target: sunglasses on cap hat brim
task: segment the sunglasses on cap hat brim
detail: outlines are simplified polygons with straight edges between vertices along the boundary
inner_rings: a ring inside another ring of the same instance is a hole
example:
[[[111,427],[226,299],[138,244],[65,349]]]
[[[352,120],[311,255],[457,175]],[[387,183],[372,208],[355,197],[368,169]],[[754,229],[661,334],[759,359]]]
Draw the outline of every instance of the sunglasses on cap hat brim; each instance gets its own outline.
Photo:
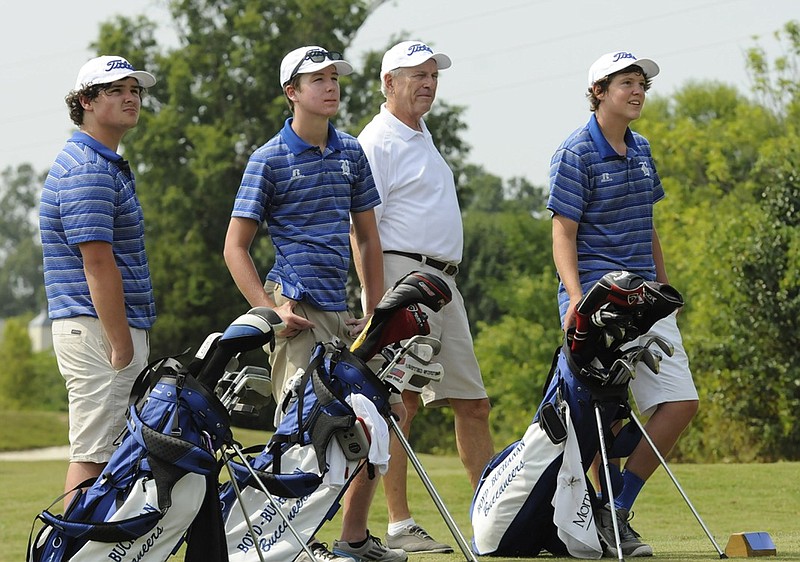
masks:
[[[309,60],[315,63],[319,63],[323,62],[327,59],[333,61],[343,60],[343,56],[340,52],[332,51],[327,51],[318,49],[314,49],[306,52],[304,57],[299,61],[292,71],[287,82],[292,80],[298,73],[305,61]]]

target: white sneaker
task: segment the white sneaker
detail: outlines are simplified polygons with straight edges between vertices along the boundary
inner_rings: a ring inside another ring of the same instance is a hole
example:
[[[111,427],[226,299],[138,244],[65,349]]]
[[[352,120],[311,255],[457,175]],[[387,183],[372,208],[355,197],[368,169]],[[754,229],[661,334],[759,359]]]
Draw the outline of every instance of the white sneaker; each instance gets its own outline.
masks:
[[[430,536],[423,528],[415,524],[406,527],[397,534],[392,535],[386,534],[386,543],[388,547],[401,549],[407,552],[420,553],[452,553],[453,549],[451,546],[437,541]]]
[[[352,546],[347,542],[339,540],[334,541],[333,547],[333,551],[336,555],[349,557],[358,562],[407,562],[408,556],[404,550],[396,549],[391,549],[384,546],[378,538],[373,536],[367,531],[368,536],[366,541],[361,547],[357,548]]]

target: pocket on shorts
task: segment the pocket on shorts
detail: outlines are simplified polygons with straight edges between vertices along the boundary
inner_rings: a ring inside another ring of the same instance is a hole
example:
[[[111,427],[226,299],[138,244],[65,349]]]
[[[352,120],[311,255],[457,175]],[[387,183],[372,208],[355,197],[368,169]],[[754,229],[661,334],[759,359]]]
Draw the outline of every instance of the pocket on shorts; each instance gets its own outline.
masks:
[[[65,344],[73,345],[82,343],[86,340],[87,334],[87,330],[81,324],[70,319],[54,320],[51,327],[53,338]]]

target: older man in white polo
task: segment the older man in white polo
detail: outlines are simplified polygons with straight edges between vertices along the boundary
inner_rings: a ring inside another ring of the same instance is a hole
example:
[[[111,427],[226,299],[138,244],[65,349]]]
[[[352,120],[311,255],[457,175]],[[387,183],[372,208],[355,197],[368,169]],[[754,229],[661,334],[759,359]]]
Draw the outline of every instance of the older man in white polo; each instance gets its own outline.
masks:
[[[428,271],[443,278],[452,290],[454,300],[438,313],[428,311],[432,335],[442,341],[442,350],[436,358],[444,367],[444,378],[425,387],[421,395],[407,390],[402,394],[407,415],[400,420],[404,433],[408,434],[421,397],[425,407],[450,406],[454,412],[456,441],[460,457],[474,489],[493,451],[488,422],[490,405],[474,350],[463,299],[455,284],[463,248],[463,230],[453,173],[437,149],[423,119],[435,100],[440,71],[451,67],[451,59],[420,41],[402,41],[384,54],[381,70],[381,90],[387,99],[380,111],[358,137],[369,161],[382,202],[374,209],[384,253],[384,277],[387,288],[411,270]],[[452,552],[452,547],[436,541],[414,521],[407,502],[407,458],[399,442],[393,439],[389,472],[383,477],[389,515],[387,545],[411,552]]]

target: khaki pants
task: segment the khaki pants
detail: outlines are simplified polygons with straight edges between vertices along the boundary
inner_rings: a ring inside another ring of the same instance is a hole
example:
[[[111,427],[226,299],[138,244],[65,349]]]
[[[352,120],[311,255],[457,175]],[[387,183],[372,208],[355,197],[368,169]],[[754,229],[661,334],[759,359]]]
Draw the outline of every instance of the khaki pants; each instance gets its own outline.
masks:
[[[347,311],[324,311],[301,301],[294,307],[294,313],[307,319],[314,323],[315,328],[304,330],[289,338],[275,336],[275,349],[268,355],[271,371],[273,396],[280,408],[282,394],[287,383],[299,369],[305,370],[309,363],[312,352],[318,342],[324,343],[339,339],[349,347],[355,339],[349,334],[349,327],[344,323],[353,316]],[[280,286],[269,280],[265,285],[268,294],[272,296],[278,307],[289,300],[281,294]],[[276,423],[281,415],[279,407],[276,411]]]

